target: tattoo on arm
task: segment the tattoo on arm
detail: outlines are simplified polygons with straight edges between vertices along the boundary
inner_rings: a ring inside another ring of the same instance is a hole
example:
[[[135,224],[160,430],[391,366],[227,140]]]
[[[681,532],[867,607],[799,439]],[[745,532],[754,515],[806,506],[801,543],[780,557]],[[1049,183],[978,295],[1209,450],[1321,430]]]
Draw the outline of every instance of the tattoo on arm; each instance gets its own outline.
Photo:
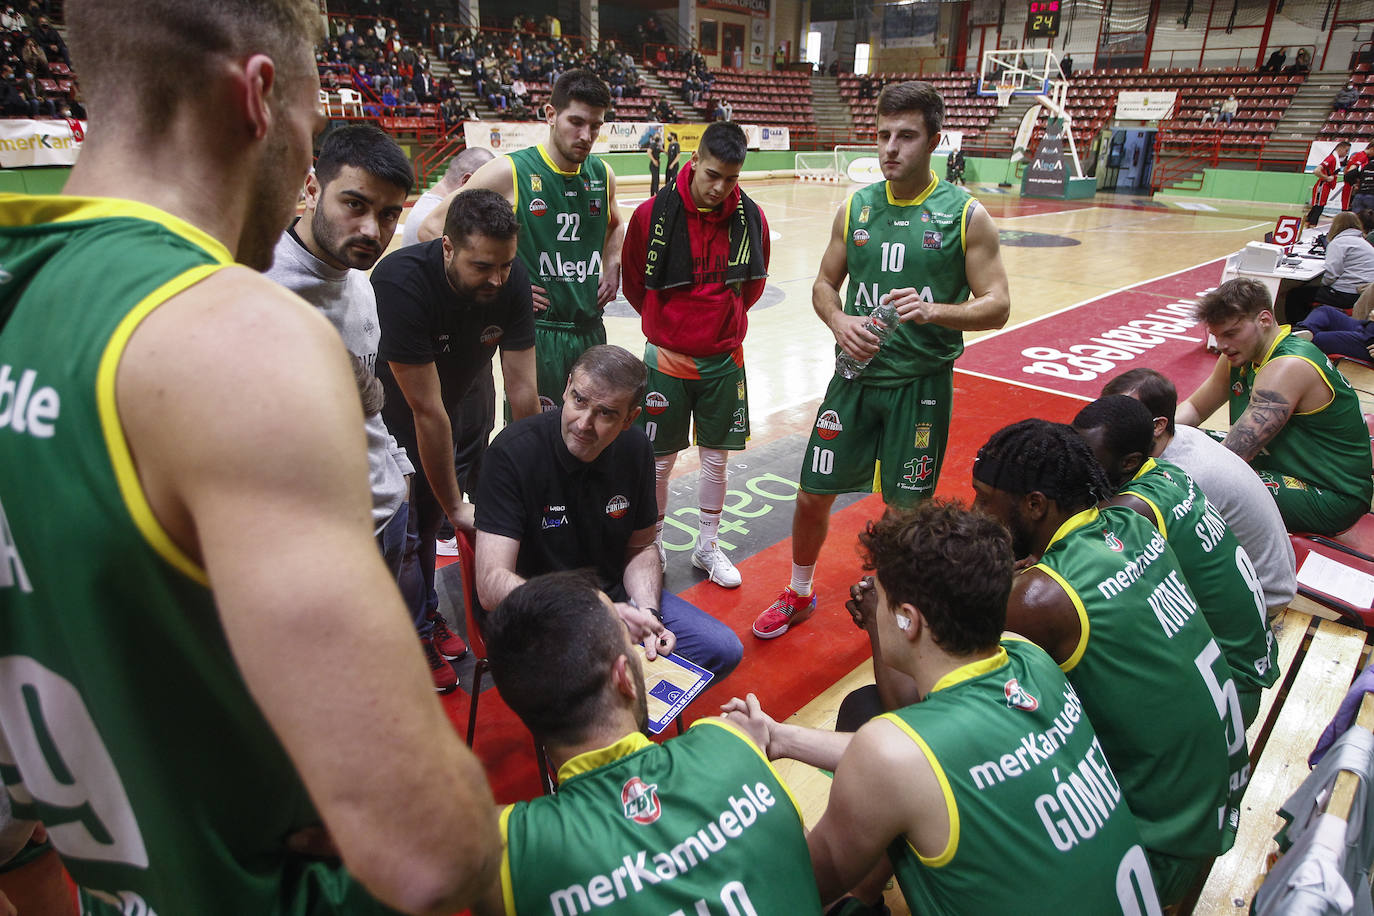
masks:
[[[1283,393],[1270,389],[1258,389],[1252,393],[1249,405],[1237,422],[1231,429],[1224,442],[1225,446],[1247,461],[1253,460],[1268,442],[1274,438],[1283,427],[1291,415],[1295,406]]]

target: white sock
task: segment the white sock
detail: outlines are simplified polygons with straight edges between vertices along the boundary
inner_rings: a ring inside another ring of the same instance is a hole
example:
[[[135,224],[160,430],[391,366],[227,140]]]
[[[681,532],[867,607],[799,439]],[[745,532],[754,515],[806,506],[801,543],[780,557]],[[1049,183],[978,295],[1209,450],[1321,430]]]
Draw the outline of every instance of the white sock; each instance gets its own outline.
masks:
[[[727,454],[725,450],[699,447],[700,466],[699,487],[699,530],[697,549],[703,552],[708,552],[716,547],[720,519],[727,483]]]
[[[699,529],[696,550],[703,553],[708,553],[716,548],[720,518],[720,511],[711,512],[702,509],[699,513]]]
[[[792,566],[792,578],[789,586],[800,596],[804,597],[810,595],[812,591],[816,565],[804,566],[799,565],[794,562]]]
[[[677,452],[655,458],[656,484],[656,494],[659,517],[659,533],[661,539],[662,523],[662,516],[666,515],[668,496],[668,485],[677,456]]]
[[[664,516],[660,515],[657,519],[655,525],[656,530],[655,543],[661,547],[663,538]]]

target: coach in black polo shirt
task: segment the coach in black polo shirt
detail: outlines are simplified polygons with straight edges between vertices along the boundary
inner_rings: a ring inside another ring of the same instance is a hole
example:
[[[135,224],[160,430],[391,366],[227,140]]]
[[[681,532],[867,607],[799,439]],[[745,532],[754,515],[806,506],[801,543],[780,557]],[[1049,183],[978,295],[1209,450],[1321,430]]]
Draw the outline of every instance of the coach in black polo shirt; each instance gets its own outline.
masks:
[[[449,207],[442,238],[397,250],[378,264],[372,275],[381,332],[376,373],[386,389],[383,416],[389,430],[423,472],[413,478],[411,504],[417,512],[420,562],[428,590],[426,619],[439,607],[434,587],[435,539],[445,514],[455,526],[472,531],[473,506],[463,502],[454,467],[454,418],[465,393],[499,347],[506,396],[515,418],[537,413],[532,300],[529,276],[516,259],[518,224],[508,201],[491,191],[474,190],[458,194]],[[416,622],[422,638],[429,636],[424,619]]]
[[[642,361],[621,347],[603,345],[590,348],[573,364],[560,412],[549,411],[511,424],[497,436],[488,450],[477,492],[477,587],[482,606],[494,609],[507,594],[530,577],[555,570],[592,568],[636,641],[644,643],[651,659],[656,652],[673,651],[722,677],[734,669],[743,654],[740,639],[727,626],[662,587],[662,570],[655,545],[657,510],[653,449],[642,429],[633,425],[643,399],[647,374]]]

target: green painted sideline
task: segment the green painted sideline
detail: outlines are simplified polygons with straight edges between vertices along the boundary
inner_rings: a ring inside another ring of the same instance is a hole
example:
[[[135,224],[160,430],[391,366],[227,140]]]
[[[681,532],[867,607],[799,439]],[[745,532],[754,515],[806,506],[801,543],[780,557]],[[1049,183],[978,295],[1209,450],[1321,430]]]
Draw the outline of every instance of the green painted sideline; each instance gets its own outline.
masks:
[[[0,169],[0,192],[9,193],[43,194],[47,195],[60,193],[65,184],[70,167],[66,166],[54,166],[17,169]]]
[[[1315,178],[1309,173],[1250,171],[1208,168],[1204,171],[1201,189],[1171,188],[1156,194],[1156,197],[1206,198],[1287,204],[1308,202]]]

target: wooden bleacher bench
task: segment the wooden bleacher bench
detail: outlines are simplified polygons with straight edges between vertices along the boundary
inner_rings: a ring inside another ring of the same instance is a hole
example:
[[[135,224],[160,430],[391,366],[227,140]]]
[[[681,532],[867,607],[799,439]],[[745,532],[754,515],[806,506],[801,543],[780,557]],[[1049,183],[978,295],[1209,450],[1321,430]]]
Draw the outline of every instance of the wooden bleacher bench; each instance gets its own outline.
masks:
[[[1251,778],[1242,806],[1238,835],[1233,849],[1215,861],[1195,900],[1185,902],[1179,912],[1202,914],[1235,914],[1245,912],[1268,869],[1271,854],[1278,853],[1273,837],[1285,823],[1277,812],[1308,774],[1307,757],[1339,706],[1353,680],[1368,661],[1370,634],[1291,606],[1274,621],[1281,677],[1262,697],[1260,709],[1246,736],[1251,750]],[[1344,804],[1349,807],[1350,790],[1343,790]]]

